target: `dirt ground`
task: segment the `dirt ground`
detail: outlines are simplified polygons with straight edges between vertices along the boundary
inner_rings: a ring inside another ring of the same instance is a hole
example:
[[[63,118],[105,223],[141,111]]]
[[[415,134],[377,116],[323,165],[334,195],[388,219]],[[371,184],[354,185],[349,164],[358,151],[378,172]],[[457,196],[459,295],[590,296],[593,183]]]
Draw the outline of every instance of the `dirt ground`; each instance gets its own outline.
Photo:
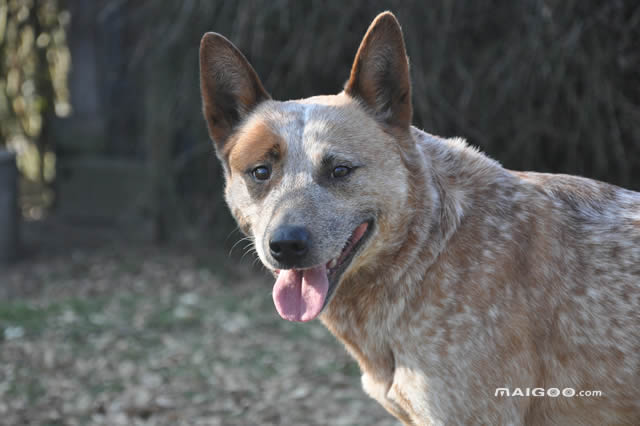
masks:
[[[0,270],[0,424],[14,425],[398,425],[394,420],[361,390],[358,368],[343,348],[318,321],[302,325],[280,320],[270,298],[270,279],[251,268],[251,260],[238,265],[224,253],[196,250],[185,247],[160,248],[141,243],[124,243],[116,238],[101,238],[84,245],[54,244],[29,252],[21,262]]]

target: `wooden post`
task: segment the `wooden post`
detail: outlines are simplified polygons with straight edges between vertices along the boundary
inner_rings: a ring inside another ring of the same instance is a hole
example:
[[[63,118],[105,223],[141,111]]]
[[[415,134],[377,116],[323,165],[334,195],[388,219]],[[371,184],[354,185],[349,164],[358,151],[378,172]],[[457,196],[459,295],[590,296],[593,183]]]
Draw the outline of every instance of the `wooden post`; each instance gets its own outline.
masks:
[[[0,149],[0,264],[7,263],[17,257],[19,249],[19,222],[17,172],[15,154]]]

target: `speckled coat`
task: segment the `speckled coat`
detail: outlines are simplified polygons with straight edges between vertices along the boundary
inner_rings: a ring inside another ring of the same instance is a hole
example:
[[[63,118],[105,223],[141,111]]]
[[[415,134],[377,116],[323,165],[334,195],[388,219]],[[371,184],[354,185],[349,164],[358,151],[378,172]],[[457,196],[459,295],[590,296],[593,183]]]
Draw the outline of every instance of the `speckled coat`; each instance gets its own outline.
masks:
[[[411,126],[411,88],[402,32],[394,16],[387,12],[375,19],[362,42],[343,93],[281,103],[271,100],[243,55],[224,37],[211,33],[204,36],[201,47],[201,81],[205,117],[226,173],[226,199],[242,230],[252,238],[261,261],[271,270],[279,269],[266,246],[274,223],[295,219],[309,228],[315,243],[310,262],[325,262],[337,255],[357,222],[367,213],[376,221],[371,235],[340,277],[319,318],[359,362],[364,390],[406,425],[492,424],[565,425],[640,424],[640,194],[581,177],[509,171],[460,140],[437,138]],[[326,153],[358,162],[358,171],[338,186],[322,181],[321,170]],[[513,389],[551,388],[601,391],[598,397],[496,396],[497,387]],[[245,172],[268,158],[272,177],[258,187]]]

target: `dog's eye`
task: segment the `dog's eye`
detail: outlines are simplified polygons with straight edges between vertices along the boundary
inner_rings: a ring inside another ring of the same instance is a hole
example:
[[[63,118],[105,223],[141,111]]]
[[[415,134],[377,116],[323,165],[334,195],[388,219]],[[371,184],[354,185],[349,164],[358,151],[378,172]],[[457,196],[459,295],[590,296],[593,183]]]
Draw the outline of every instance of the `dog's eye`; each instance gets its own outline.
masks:
[[[253,175],[255,179],[262,181],[269,179],[271,173],[268,167],[264,166],[258,166],[252,170],[252,175]]]
[[[350,173],[352,169],[346,166],[338,166],[333,169],[332,173],[332,177],[337,178],[341,178],[346,176]]]

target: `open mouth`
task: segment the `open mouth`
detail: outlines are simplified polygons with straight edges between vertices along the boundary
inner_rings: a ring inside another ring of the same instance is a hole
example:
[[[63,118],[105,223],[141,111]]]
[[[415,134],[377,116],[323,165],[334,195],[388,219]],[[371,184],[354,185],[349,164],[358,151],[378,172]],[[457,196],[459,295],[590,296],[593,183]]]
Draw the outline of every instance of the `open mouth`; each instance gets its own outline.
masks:
[[[281,317],[288,320],[305,322],[316,318],[327,304],[342,275],[347,269],[370,235],[373,228],[373,220],[368,220],[359,225],[352,233],[338,256],[323,264],[304,269],[276,270],[277,277],[273,292],[273,297],[276,308]]]

